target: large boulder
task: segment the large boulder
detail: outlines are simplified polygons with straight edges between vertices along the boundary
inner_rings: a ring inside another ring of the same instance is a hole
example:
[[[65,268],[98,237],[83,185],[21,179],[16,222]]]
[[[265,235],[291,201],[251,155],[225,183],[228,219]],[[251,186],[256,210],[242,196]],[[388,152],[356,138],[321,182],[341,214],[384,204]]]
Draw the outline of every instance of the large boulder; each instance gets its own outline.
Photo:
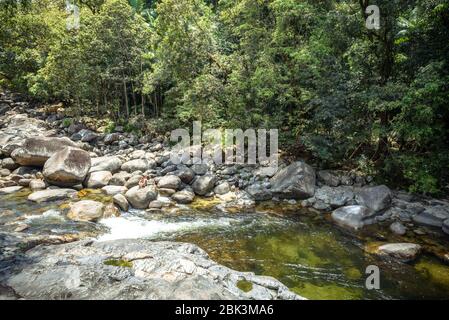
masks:
[[[302,161],[298,161],[279,171],[270,180],[272,186],[271,191],[277,197],[284,199],[307,199],[313,196],[315,192],[316,175],[313,168]]]
[[[425,211],[417,215],[413,216],[413,220],[418,224],[427,226],[436,227],[442,227],[445,220],[449,219],[449,207],[441,205],[439,206],[434,206],[426,208]]]
[[[101,188],[108,185],[109,182],[112,178],[112,173],[108,171],[96,171],[98,172],[93,172],[89,174],[85,181],[85,186],[88,188],[94,189]]]
[[[120,170],[120,169],[122,165],[122,161],[118,157],[112,156],[113,157],[107,156],[103,156],[105,157],[92,158],[92,165],[90,171],[91,172],[104,171],[108,171],[114,173]]]
[[[28,200],[39,203],[44,202],[48,202],[62,200],[75,197],[77,193],[77,191],[72,189],[46,189],[48,190],[43,190],[34,192],[28,196]]]
[[[220,300],[237,299],[241,300],[294,299],[302,299],[277,280],[266,276],[259,276],[249,272],[238,272],[216,263],[210,259],[206,252],[192,244],[169,242],[157,242],[146,240],[131,240],[99,241],[86,240],[72,243],[52,246],[38,246],[26,252],[23,261],[33,261],[23,265],[23,270],[6,278],[6,285],[21,297],[26,300],[68,297],[75,300],[103,299],[108,300],[150,300],[179,299]],[[239,290],[239,284],[242,280],[246,281],[250,290]]]
[[[357,205],[353,205],[351,206],[347,206],[339,208],[332,212],[332,219],[338,224],[342,226],[357,230],[360,229],[366,225],[374,222],[372,218],[374,214],[373,211],[366,207]]]
[[[180,188],[181,184],[182,183],[180,178],[177,176],[172,175],[168,175],[161,178],[159,180],[157,184],[159,188],[168,189],[172,189],[176,190]]]
[[[369,187],[364,188],[359,191],[356,196],[356,200],[359,205],[364,206],[370,209],[375,212],[379,212],[386,209],[390,207],[392,198],[392,194],[390,189],[382,184],[381,186]]]
[[[125,196],[128,201],[131,205],[133,207],[137,209],[145,209],[149,207],[150,202],[157,199],[157,189],[153,186],[149,186],[142,188],[135,186],[126,192]]]
[[[78,146],[68,138],[64,137],[63,138],[47,137],[35,137],[26,139],[22,146],[14,150],[11,155],[15,162],[23,166],[37,166],[42,167],[45,163],[51,156],[57,152],[62,150],[67,147],[72,147],[76,148]]]
[[[75,221],[96,221],[103,217],[104,209],[105,211],[105,206],[100,202],[89,200],[85,200],[77,202],[70,204],[70,209],[67,215],[68,218]]]
[[[134,159],[136,160],[132,160],[125,163],[121,166],[121,170],[126,171],[130,173],[137,171],[141,171],[144,172],[150,169],[152,169],[156,167],[156,162],[152,160],[144,159]]]
[[[91,166],[91,162],[89,153],[80,149],[71,147],[67,147],[53,154],[46,162],[43,169],[43,174],[47,181],[51,184],[63,187],[69,187],[74,186],[83,182]]]
[[[212,191],[214,187],[217,180],[217,177],[214,175],[205,175],[201,176],[198,176],[193,183],[192,186],[193,189],[196,194],[203,196]]]

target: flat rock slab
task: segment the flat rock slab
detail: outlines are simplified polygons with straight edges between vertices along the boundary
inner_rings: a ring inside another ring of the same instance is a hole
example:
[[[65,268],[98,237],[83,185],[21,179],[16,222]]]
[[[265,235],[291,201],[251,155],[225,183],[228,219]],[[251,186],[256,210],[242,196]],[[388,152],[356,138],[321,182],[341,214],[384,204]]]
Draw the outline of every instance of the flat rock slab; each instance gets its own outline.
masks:
[[[12,187],[8,187],[2,188],[0,190],[0,194],[11,194],[19,191],[24,188],[21,186],[10,186]]]
[[[35,202],[41,203],[42,202],[46,202],[62,200],[75,197],[77,193],[77,191],[72,189],[48,189],[46,190],[36,191],[28,196],[28,200]]]
[[[143,240],[119,240],[104,242],[95,242],[89,239],[68,244],[53,246],[39,246],[27,252],[21,271],[6,279],[6,284],[10,287],[21,297],[28,299],[177,299],[190,299],[301,299],[301,297],[291,292],[283,284],[271,277],[257,276],[252,273],[238,272],[218,264],[211,260],[203,250],[192,244],[165,242],[154,242]],[[236,286],[241,279],[251,283],[250,290],[246,293]]]
[[[409,261],[413,260],[417,257],[421,250],[421,246],[417,244],[409,243],[392,243],[379,246],[376,253],[383,256],[388,256],[405,261]]]

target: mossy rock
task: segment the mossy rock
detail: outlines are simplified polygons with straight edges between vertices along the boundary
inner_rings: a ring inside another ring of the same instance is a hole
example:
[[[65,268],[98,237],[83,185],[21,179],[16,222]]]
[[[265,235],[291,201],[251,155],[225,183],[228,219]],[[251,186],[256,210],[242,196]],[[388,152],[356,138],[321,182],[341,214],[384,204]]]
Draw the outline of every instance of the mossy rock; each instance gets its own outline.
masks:
[[[239,280],[236,285],[238,288],[244,292],[250,292],[253,288],[253,284],[250,282],[246,280]]]
[[[110,266],[121,267],[128,268],[132,268],[133,265],[132,262],[126,260],[120,259],[110,259],[105,261],[104,260],[104,264]]]

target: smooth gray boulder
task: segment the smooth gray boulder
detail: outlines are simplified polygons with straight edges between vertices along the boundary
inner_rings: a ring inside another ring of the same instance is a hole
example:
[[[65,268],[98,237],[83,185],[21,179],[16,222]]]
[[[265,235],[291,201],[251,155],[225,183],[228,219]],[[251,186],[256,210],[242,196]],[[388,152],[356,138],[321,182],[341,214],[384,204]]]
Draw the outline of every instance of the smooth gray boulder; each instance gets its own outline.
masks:
[[[177,192],[171,196],[172,199],[178,203],[183,204],[187,204],[192,203],[195,197],[195,193],[194,192],[190,190],[184,189],[184,190]]]
[[[172,175],[166,175],[168,176],[161,177],[158,182],[157,184],[159,188],[170,189],[178,190],[180,187],[182,183],[180,178],[178,176]]]
[[[383,256],[387,256],[404,261],[410,261],[416,259],[421,250],[421,246],[417,244],[409,243],[392,243],[379,246],[376,251],[377,254]]]
[[[262,185],[258,184],[253,184],[246,188],[246,192],[252,196],[256,201],[266,201],[272,199],[272,192],[268,189],[264,188]]]
[[[121,170],[126,171],[130,173],[137,171],[141,171],[144,172],[150,169],[152,169],[156,167],[156,162],[152,160],[144,159],[136,159],[124,163],[121,167]]]
[[[316,176],[313,168],[302,161],[298,161],[293,163],[287,167],[280,170],[271,178],[271,191],[273,195],[283,199],[297,199],[301,200],[310,198],[314,195],[315,191]]]
[[[49,137],[35,137],[26,139],[21,147],[14,150],[11,155],[15,162],[23,166],[36,166],[43,167],[45,163],[51,156],[57,152],[62,150],[67,147],[72,147],[76,148],[78,146],[72,141],[66,137],[61,138]]]
[[[389,227],[392,232],[398,235],[405,235],[407,231],[407,228],[400,222],[395,222],[391,224],[390,227]]]
[[[372,219],[371,219],[374,215],[373,211],[366,207],[357,205],[353,205],[351,206],[347,206],[339,208],[333,211],[331,215],[333,220],[339,225],[344,227],[348,227],[357,230],[363,228],[365,225],[373,223]]]
[[[449,207],[441,205],[439,206],[435,206],[426,208],[423,212],[417,215],[413,216],[413,221],[421,225],[433,227],[442,227],[445,220],[449,219]]]
[[[356,195],[356,201],[359,205],[367,207],[375,212],[379,212],[386,209],[390,207],[392,198],[392,192],[388,187],[384,185],[379,186],[362,188]]]
[[[92,189],[101,188],[108,185],[109,182],[112,178],[112,173],[108,171],[97,171],[89,174],[86,178],[85,182],[85,186]]]
[[[226,181],[217,185],[214,189],[214,193],[220,195],[222,195],[228,193],[230,190],[230,186],[228,182]]]
[[[46,162],[43,169],[43,174],[46,180],[51,184],[63,187],[71,187],[79,184],[83,182],[91,166],[91,161],[89,153],[80,149],[71,147],[67,147],[53,154]]]
[[[71,203],[69,211],[67,215],[68,218],[75,221],[96,221],[103,217],[104,209],[105,211],[105,206],[101,202],[89,200],[83,200],[73,203]]]
[[[2,188],[0,190],[0,194],[11,194],[19,191],[23,189],[23,186],[10,186],[12,187],[8,187]]]
[[[323,186],[323,187],[316,189],[314,198],[315,197],[317,201],[320,201],[334,209],[349,204],[353,201],[355,195],[354,194],[352,187],[348,186],[331,187],[327,186]]]
[[[192,182],[195,177],[195,172],[191,169],[190,168],[185,166],[181,166],[178,170],[174,171],[173,174],[179,177],[183,183],[189,184]]]
[[[62,200],[70,198],[74,198],[77,194],[77,191],[72,189],[45,189],[47,190],[43,190],[34,192],[28,196],[28,200],[39,203],[44,202],[46,202]]]
[[[103,242],[85,240],[72,243],[52,246],[38,246],[26,252],[24,261],[29,262],[23,264],[19,273],[9,277],[5,283],[24,299],[55,299],[68,298],[76,300],[90,299],[121,300],[198,299],[202,300],[253,299],[263,300],[274,299],[304,299],[289,290],[286,286],[272,277],[258,276],[249,272],[238,272],[218,264],[209,258],[206,252],[192,244],[168,242],[157,242],[145,240],[119,240]],[[251,290],[246,292],[238,288],[238,283],[241,279],[251,283]]]
[[[93,158],[90,160],[92,161],[92,165],[90,171],[90,172],[105,171],[109,171],[112,173],[119,171],[123,163],[118,157],[114,156],[110,157],[111,156],[107,156],[103,157]]]
[[[198,176],[194,181],[192,185],[193,191],[197,194],[203,196],[212,191],[214,187],[217,180],[216,176],[214,175],[205,175],[201,176]]]
[[[135,186],[126,192],[125,196],[128,201],[131,205],[133,207],[137,209],[144,209],[148,208],[150,202],[157,199],[157,191],[155,186],[149,186],[142,188]]]
[[[129,210],[129,205],[128,201],[124,195],[122,194],[117,194],[113,196],[113,203],[117,205],[119,208],[126,212],[127,211]]]
[[[117,194],[125,194],[128,190],[126,187],[122,186],[115,186],[109,185],[103,187],[102,190],[106,195],[110,195],[113,196]]]

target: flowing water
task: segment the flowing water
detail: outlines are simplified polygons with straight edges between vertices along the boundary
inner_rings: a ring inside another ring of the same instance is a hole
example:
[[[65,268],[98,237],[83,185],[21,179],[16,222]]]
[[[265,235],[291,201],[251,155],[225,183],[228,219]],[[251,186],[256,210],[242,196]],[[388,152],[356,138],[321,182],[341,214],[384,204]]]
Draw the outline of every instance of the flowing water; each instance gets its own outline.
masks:
[[[199,204],[164,209],[160,212],[149,212],[138,210],[133,210],[118,217],[103,219],[99,224],[74,222],[65,219],[67,203],[62,202],[43,205],[32,204],[26,200],[27,190],[15,195],[0,196],[0,212],[10,209],[30,227],[23,232],[42,234],[85,233],[96,236],[99,241],[118,239],[143,238],[154,240],[171,240],[195,243],[205,250],[216,261],[231,268],[241,271],[251,271],[257,274],[272,276],[284,283],[293,291],[305,297],[314,299],[449,299],[449,267],[430,255],[425,254],[418,260],[411,264],[387,262],[365,252],[364,248],[370,236],[357,237],[336,227],[322,214],[315,214],[311,212],[282,204],[284,210],[261,207],[254,213],[227,214],[213,209],[213,201],[210,206]],[[368,265],[377,265],[380,269],[380,290],[367,290],[365,286],[366,275],[365,270]],[[110,200],[97,193],[87,193],[87,198],[106,201]],[[10,225],[0,225],[0,230],[10,230]],[[443,247],[448,248],[447,239],[443,239]]]

